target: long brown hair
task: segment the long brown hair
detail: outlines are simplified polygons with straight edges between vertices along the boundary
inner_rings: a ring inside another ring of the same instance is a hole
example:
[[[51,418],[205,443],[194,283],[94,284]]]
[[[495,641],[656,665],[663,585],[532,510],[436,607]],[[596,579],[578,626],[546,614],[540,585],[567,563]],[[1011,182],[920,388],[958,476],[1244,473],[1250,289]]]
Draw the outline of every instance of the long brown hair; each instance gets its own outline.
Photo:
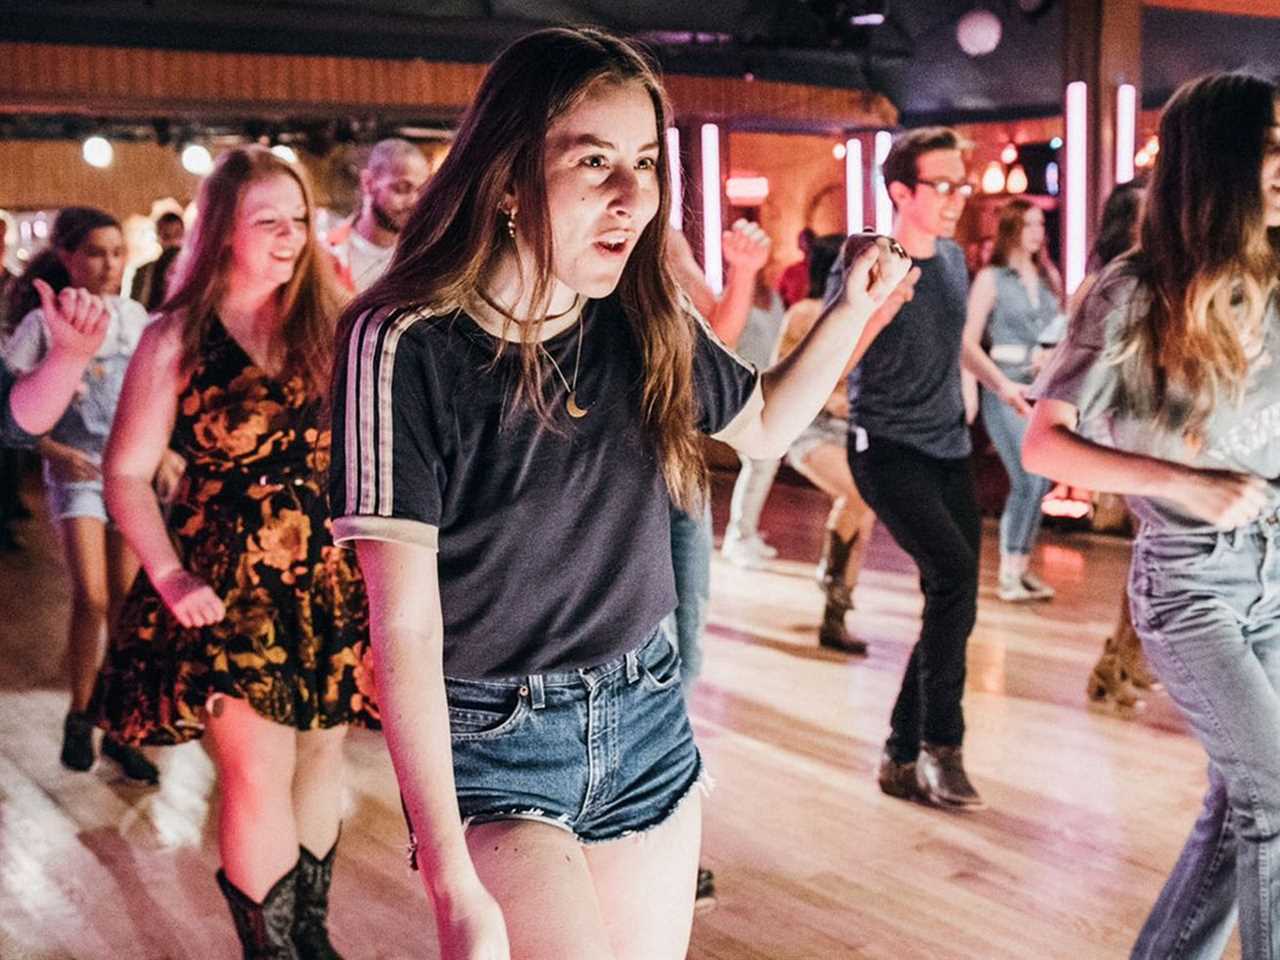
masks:
[[[1220,398],[1238,402],[1249,372],[1248,344],[1259,342],[1266,303],[1276,287],[1280,253],[1277,231],[1266,228],[1260,174],[1274,120],[1278,89],[1269,81],[1244,73],[1218,73],[1186,83],[1173,95],[1162,116],[1159,129],[1160,149],[1143,205],[1138,248],[1132,259],[1151,299],[1134,311],[1116,359],[1121,365],[1128,403],[1137,414],[1154,417],[1161,425],[1194,436]]]
[[[1011,254],[1020,246],[1026,214],[1037,205],[1024,198],[1014,198],[1002,205],[998,213],[997,228],[990,262],[992,266],[1009,267]],[[1060,275],[1048,255],[1047,244],[1043,244],[1031,259],[1041,279],[1061,304],[1063,296],[1063,288]]]
[[[483,278],[493,270],[510,241],[500,208],[508,191],[519,197],[519,230],[535,262],[531,302],[544,312],[553,286],[551,217],[545,193],[544,149],[549,126],[603,83],[641,83],[654,105],[658,134],[659,210],[638,239],[615,292],[643,355],[642,417],[657,448],[667,486],[675,502],[689,507],[699,500],[706,474],[696,427],[692,369],[693,323],[665,263],[665,242],[671,200],[665,138],[662,134],[670,113],[656,69],[629,43],[598,30],[553,28],[531,33],[508,46],[490,66],[444,161],[427,186],[404,228],[389,270],[345,311],[339,340],[344,344],[356,319],[370,310],[415,306],[441,313],[470,302]],[[551,423],[543,387],[546,376],[538,346],[542,320],[520,324],[521,375],[511,403],[529,405],[546,425]],[[502,353],[505,339],[498,339],[494,357]]]
[[[309,184],[301,170],[258,145],[236,147],[222,154],[200,188],[197,219],[175,267],[169,294],[159,309],[163,314],[183,314],[183,362],[188,367],[195,362],[207,337],[219,303],[226,290],[236,215],[244,193],[250,184],[282,175],[291,177],[298,183],[304,199],[308,226],[307,239],[291,277],[276,294],[281,318],[277,348],[283,352],[286,375],[301,375],[310,394],[321,395],[326,391],[333,364],[335,323],[345,299],[327,256],[320,250],[314,233],[315,207]]]

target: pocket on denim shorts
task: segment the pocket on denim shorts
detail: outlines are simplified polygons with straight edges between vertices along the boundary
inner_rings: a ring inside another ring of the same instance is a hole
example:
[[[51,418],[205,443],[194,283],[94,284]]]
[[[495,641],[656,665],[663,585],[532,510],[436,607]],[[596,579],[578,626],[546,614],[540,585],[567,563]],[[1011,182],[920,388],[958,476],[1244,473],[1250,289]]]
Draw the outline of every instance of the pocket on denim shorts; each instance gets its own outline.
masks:
[[[521,726],[529,711],[527,689],[506,685],[488,685],[464,681],[457,681],[446,678],[446,687],[451,738],[455,741],[470,741],[495,739],[513,733]]]
[[[659,640],[650,644],[653,649],[647,648],[641,652],[641,663],[644,683],[647,689],[660,691],[678,684],[681,678],[681,662],[678,650],[662,633]]]

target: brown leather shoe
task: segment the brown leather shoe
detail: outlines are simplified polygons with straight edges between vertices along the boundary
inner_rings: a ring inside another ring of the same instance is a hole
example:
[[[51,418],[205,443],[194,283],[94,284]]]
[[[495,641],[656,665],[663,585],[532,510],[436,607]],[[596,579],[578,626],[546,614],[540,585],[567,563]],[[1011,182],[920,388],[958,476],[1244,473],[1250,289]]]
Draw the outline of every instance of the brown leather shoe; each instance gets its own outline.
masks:
[[[883,794],[900,799],[910,800],[918,798],[918,789],[916,779],[916,762],[900,763],[894,761],[886,749],[880,759],[877,781]]]
[[[960,747],[923,744],[916,765],[916,779],[919,792],[926,801],[941,806],[971,809],[984,808],[985,804],[967,777],[962,763],[962,751]]]

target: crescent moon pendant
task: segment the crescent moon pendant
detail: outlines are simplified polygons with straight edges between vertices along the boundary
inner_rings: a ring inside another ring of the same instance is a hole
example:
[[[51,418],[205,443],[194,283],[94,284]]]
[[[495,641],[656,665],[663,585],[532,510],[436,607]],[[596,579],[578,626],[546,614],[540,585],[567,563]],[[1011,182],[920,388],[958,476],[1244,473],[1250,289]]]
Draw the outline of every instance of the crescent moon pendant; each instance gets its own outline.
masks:
[[[576,398],[576,392],[571,392],[566,401],[566,409],[571,418],[578,419],[585,417],[589,413],[589,408],[584,408],[578,405]]]

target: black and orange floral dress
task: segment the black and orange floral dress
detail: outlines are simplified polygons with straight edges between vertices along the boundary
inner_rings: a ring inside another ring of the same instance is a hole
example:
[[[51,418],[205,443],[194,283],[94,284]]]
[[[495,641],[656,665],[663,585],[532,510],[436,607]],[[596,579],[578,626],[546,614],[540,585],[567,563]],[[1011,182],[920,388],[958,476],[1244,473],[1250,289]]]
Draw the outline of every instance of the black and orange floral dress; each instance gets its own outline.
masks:
[[[307,396],[301,378],[275,379],[256,366],[220,323],[214,322],[202,357],[178,399],[178,411],[170,445],[188,464],[169,515],[169,528],[185,568],[208,582],[226,605],[226,618],[211,627],[185,628],[172,616],[142,571],[127,595],[90,708],[98,723],[128,743],[165,745],[184,742],[202,735],[206,702],[216,692],[244,699],[263,717],[304,731],[346,724],[377,726],[365,593],[353,554],[333,545],[325,490],[331,435],[321,424],[322,401]]]

